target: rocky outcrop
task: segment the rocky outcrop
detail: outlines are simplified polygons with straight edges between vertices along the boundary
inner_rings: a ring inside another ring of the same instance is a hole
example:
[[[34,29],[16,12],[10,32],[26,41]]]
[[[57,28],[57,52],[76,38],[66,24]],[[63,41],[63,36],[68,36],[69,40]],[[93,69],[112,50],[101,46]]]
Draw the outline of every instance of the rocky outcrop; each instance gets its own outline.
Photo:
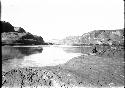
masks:
[[[96,56],[108,58],[124,58],[125,53],[124,52],[124,46],[109,46],[105,45],[107,46],[103,45],[96,45],[91,47],[93,48],[91,50],[93,51],[91,53],[95,54]]]
[[[93,44],[100,44],[115,45],[124,44],[124,30],[122,29],[118,29],[120,30],[96,30],[82,35],[81,40],[82,43]]]
[[[107,45],[124,45],[124,30],[122,29],[118,29],[120,30],[98,30],[92,31],[88,33],[86,33],[81,36],[71,36],[67,37],[64,39],[59,41],[59,44],[74,45],[85,45],[83,44],[88,45],[94,45],[98,44],[99,45],[104,45],[102,44]]]
[[[2,41],[2,45],[37,45],[46,44],[41,36],[32,35],[31,33],[25,31],[23,28],[19,27],[13,27],[10,23],[3,21],[1,21],[2,25],[2,35],[1,33]]]
[[[26,32],[23,28],[19,27],[14,27],[14,30],[19,33],[26,33]]]

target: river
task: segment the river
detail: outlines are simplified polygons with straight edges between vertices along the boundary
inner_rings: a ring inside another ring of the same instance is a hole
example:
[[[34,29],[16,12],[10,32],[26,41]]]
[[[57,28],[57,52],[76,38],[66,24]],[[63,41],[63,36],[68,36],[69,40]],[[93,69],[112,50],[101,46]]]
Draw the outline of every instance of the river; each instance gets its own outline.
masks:
[[[51,45],[52,46],[47,46],[41,45],[43,46],[39,45],[41,46],[2,46],[2,71],[8,71],[15,68],[22,67],[36,67],[51,66],[55,66],[57,65],[66,63],[66,62],[75,57],[82,56],[80,55],[86,54],[91,51],[91,47],[87,46],[57,46],[59,45],[55,46]]]

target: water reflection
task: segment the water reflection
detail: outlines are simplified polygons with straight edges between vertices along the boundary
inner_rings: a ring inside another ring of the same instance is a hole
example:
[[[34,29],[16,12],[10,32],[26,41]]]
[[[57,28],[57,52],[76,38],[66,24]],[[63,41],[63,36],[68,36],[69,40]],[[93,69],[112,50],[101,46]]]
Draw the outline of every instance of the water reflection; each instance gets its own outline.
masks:
[[[19,59],[24,57],[25,56],[29,56],[29,55],[38,53],[42,53],[43,49],[42,47],[11,47],[7,46],[9,47],[3,46],[2,49],[2,61],[5,60],[7,60],[17,58]]]
[[[91,46],[85,46],[87,47],[83,46],[80,46],[76,47],[67,47],[69,48],[65,47],[64,46],[63,50],[68,53],[80,53],[85,54],[92,53],[92,51],[93,47]]]
[[[23,61],[25,56],[28,56],[39,53],[42,53],[43,49],[42,47],[16,47],[6,46],[2,46],[2,71],[7,71],[14,68],[20,67]],[[28,62],[32,64],[34,63]]]
[[[73,58],[74,57],[76,57],[82,55],[82,53],[76,52],[78,53],[71,52],[73,53],[68,53],[63,50],[64,47],[56,47],[50,46],[52,47],[43,47],[43,49],[44,49],[42,53],[35,54],[28,57],[24,57],[26,58],[24,61],[24,63],[27,62],[32,61],[38,65],[36,66],[41,66],[39,67],[44,66],[53,66],[65,63],[69,60]],[[23,65],[27,65],[25,64],[23,64]],[[67,49],[69,48],[68,46]],[[28,62],[27,64],[28,65]]]

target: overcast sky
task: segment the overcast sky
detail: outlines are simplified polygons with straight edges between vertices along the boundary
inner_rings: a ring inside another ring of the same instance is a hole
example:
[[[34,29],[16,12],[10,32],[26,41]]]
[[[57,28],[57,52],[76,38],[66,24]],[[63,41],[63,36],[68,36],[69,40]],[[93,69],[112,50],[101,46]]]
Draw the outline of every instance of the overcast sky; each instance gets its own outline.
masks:
[[[74,35],[81,35],[86,32],[88,32],[94,30],[107,30],[120,29],[124,27],[124,4],[123,0],[1,0],[2,6],[2,14],[1,19],[4,21],[10,22],[13,26],[21,27],[25,29],[28,32],[30,32],[34,34],[39,35],[43,37],[45,41],[52,39],[59,39],[63,38],[67,36]]]

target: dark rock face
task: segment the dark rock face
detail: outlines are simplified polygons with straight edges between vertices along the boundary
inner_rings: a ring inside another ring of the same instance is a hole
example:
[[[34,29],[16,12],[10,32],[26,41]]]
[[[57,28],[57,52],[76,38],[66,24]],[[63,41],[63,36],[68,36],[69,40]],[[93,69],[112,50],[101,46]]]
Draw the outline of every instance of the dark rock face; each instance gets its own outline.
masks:
[[[0,21],[1,19],[1,0],[0,2]]]
[[[120,30],[98,30],[92,31],[88,33],[86,33],[81,36],[71,36],[67,37],[64,39],[60,41],[59,40],[59,44],[74,45],[83,45],[81,44],[85,45],[83,44],[89,45],[93,45],[94,43],[94,45],[98,44],[99,45],[104,45],[102,44],[107,45],[124,45],[124,30],[122,29],[118,29]]]
[[[2,27],[2,33],[5,32],[15,32],[14,28],[9,22],[1,21]]]
[[[2,35],[1,33],[2,41],[2,45],[38,45],[45,44],[45,43],[42,37],[40,36],[33,35],[30,33],[25,31],[23,28],[19,27],[13,27],[10,23],[1,21],[2,25]]]

